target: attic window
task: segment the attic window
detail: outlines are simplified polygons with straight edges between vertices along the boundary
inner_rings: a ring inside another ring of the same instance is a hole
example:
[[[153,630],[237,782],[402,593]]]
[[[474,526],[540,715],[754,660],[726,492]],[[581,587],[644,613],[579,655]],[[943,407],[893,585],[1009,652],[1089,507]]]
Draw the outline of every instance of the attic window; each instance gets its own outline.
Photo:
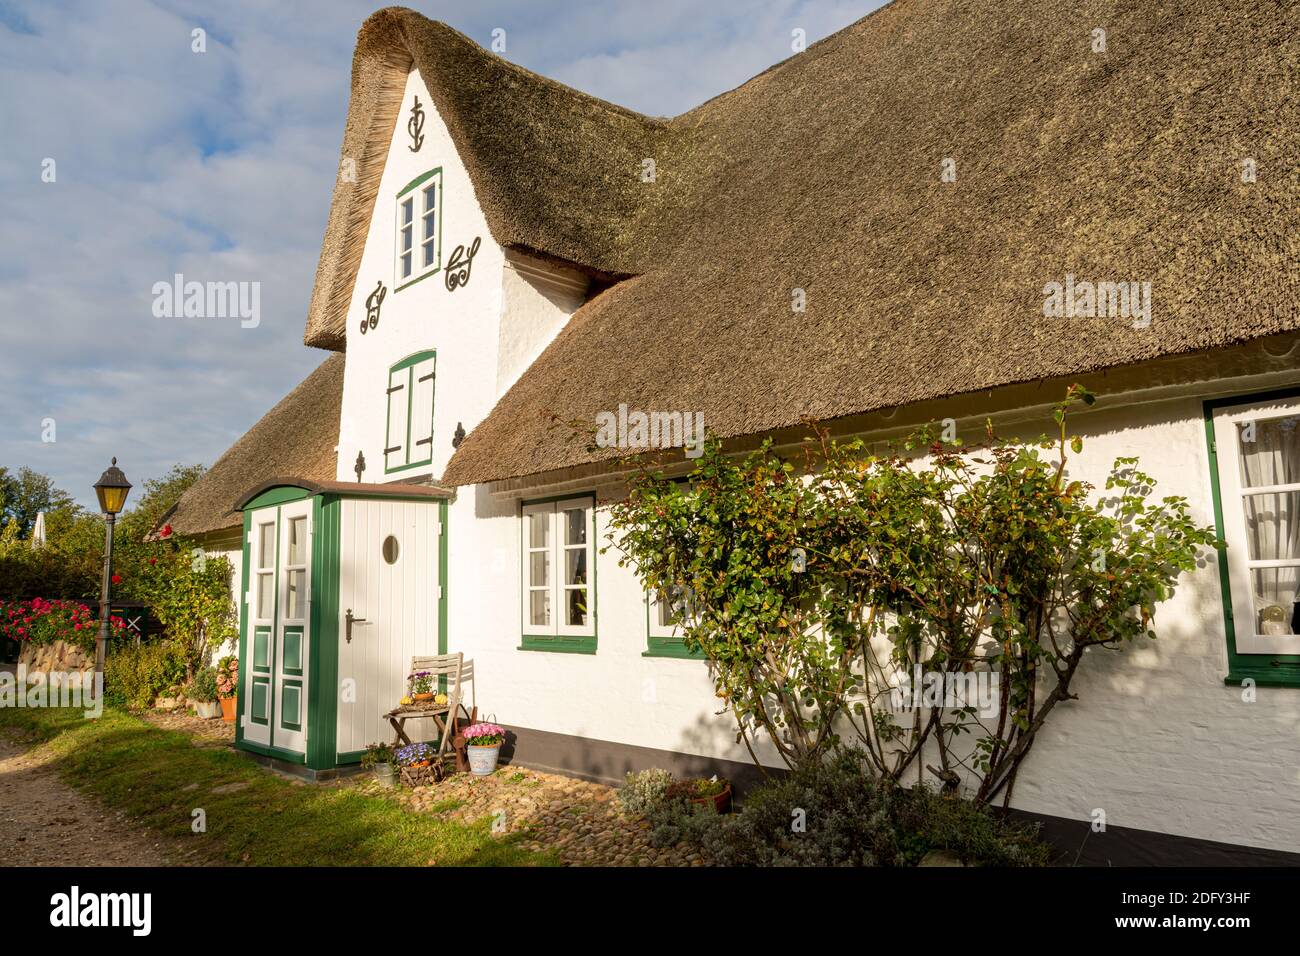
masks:
[[[398,291],[440,270],[441,245],[442,169],[437,168],[419,176],[399,192],[396,198],[395,222],[396,227],[394,288]]]

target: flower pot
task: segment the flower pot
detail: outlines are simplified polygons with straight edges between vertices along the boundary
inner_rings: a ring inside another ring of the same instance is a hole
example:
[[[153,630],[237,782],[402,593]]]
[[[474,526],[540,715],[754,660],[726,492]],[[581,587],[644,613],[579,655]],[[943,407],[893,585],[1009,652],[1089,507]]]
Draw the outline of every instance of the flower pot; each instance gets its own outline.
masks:
[[[377,763],[374,767],[374,771],[375,779],[381,787],[388,788],[394,788],[396,785],[396,772],[393,763]]]
[[[471,773],[475,775],[484,776],[492,774],[496,770],[501,744],[496,744],[489,746],[481,746],[471,745],[467,746],[468,759]]]
[[[223,714],[219,703],[215,701],[210,701],[200,702],[193,702],[197,716],[203,719],[214,719],[219,717]]]
[[[435,695],[431,692],[427,693],[417,693],[412,695],[415,701],[425,701],[432,700]]]
[[[721,814],[729,812],[731,804],[732,792],[729,782],[723,791],[715,795],[690,799],[690,803],[697,806],[710,807],[716,812]]]
[[[237,708],[237,697],[228,697],[220,700],[221,718],[224,722],[234,722],[236,718]]]

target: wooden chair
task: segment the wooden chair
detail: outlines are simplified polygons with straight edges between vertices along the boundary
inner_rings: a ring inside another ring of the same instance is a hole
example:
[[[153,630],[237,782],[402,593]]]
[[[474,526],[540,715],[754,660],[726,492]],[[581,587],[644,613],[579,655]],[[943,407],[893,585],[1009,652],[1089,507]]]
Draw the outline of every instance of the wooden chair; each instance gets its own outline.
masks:
[[[416,656],[412,658],[410,673],[425,671],[434,676],[441,693],[446,692],[448,704],[433,707],[399,706],[384,715],[397,734],[397,743],[411,743],[404,730],[405,720],[429,717],[434,721],[439,741],[437,760],[442,761],[447,755],[458,726],[457,713],[462,711],[471,722],[477,714],[476,689],[472,690],[474,702],[472,714],[464,705],[464,683],[473,681],[473,661],[464,659],[463,652],[452,654],[429,656]],[[411,689],[411,682],[408,678],[408,695]],[[440,690],[445,685],[446,691]]]

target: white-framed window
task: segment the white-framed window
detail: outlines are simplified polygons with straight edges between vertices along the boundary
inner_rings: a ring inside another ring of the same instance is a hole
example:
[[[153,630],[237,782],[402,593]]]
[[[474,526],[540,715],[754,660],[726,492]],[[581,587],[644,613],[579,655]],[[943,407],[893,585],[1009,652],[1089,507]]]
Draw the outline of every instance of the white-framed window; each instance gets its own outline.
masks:
[[[436,352],[431,350],[410,355],[389,369],[387,389],[387,416],[384,452],[385,474],[420,466],[427,466],[432,462],[433,424],[436,373]]]
[[[522,631],[525,649],[534,647],[595,650],[595,560],[594,497],[585,495],[554,500],[522,504],[521,527]]]
[[[442,169],[437,168],[419,176],[406,186],[396,197],[395,277],[394,288],[399,290],[438,271],[440,267],[441,243]]]
[[[690,587],[674,585],[665,589],[648,594],[650,608],[649,635],[653,638],[676,639],[680,640],[682,636],[682,622],[689,619],[694,610],[694,593]]]
[[[1225,599],[1230,607],[1230,637],[1235,641],[1235,655],[1300,655],[1300,394],[1231,404],[1213,403],[1212,451],[1216,464],[1228,583]]]
[[[253,619],[262,622],[274,621],[275,611],[276,522],[273,510],[269,517],[256,523],[254,531],[254,546],[251,564],[254,584],[253,589]]]

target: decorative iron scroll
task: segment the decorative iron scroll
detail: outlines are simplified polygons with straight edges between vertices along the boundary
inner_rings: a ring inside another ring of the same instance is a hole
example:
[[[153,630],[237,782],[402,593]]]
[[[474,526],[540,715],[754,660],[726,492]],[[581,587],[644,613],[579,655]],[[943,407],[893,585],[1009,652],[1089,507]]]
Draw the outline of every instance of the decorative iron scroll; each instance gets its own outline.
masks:
[[[381,279],[366,301],[367,312],[360,325],[360,332],[364,335],[368,329],[373,329],[377,327],[380,315],[380,307],[388,292]]]
[[[407,130],[414,144],[407,148],[413,152],[418,152],[423,144],[424,138],[422,132],[425,120],[425,115],[417,95],[411,108],[411,116],[408,122]]]
[[[458,288],[467,284],[470,278],[473,259],[479,250],[481,242],[481,237],[476,237],[471,244],[467,252],[465,246],[459,244],[453,251],[447,265],[444,281],[447,290],[453,292]]]

